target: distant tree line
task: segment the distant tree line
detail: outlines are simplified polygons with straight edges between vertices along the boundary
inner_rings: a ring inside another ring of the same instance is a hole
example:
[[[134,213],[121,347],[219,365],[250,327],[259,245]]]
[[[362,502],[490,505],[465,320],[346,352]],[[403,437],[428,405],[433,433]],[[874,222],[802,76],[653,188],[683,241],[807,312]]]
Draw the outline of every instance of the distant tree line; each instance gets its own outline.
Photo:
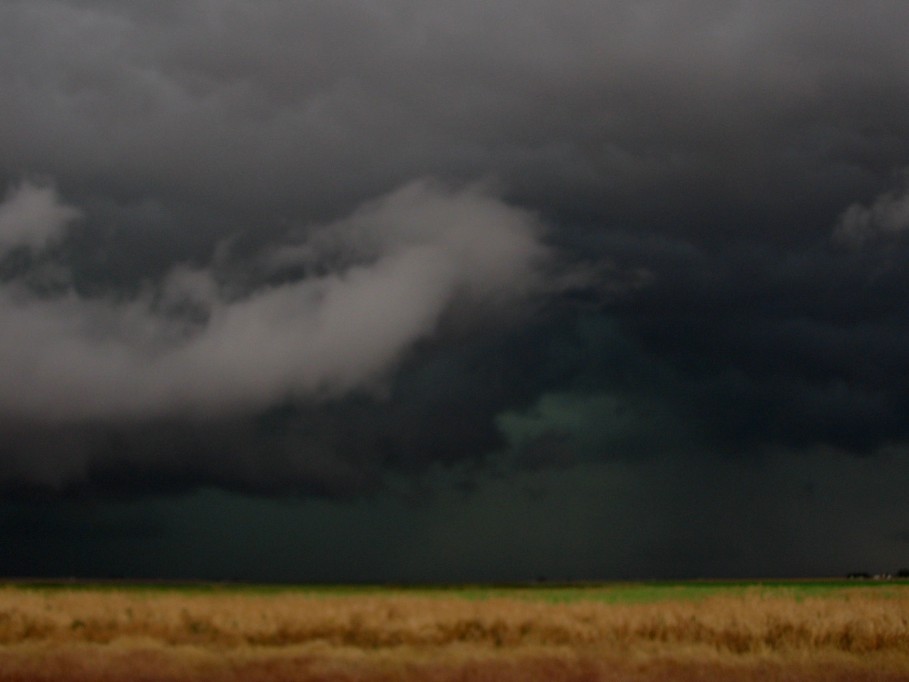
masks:
[[[874,574],[862,571],[852,572],[846,575],[848,579],[865,580],[886,580],[895,578],[898,579],[909,579],[909,568],[902,568],[894,573],[880,573]]]

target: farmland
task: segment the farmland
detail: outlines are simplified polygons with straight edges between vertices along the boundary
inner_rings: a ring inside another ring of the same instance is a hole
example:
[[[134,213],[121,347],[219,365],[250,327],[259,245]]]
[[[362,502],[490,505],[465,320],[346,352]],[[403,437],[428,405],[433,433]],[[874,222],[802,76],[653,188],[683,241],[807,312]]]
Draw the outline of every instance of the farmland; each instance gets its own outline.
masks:
[[[280,588],[276,587],[111,585],[11,585],[0,588],[0,682],[75,682],[127,680],[185,681],[358,680],[566,680],[909,680],[909,586],[905,583],[846,583],[820,581],[747,583],[656,583],[553,587],[382,588],[360,587]]]

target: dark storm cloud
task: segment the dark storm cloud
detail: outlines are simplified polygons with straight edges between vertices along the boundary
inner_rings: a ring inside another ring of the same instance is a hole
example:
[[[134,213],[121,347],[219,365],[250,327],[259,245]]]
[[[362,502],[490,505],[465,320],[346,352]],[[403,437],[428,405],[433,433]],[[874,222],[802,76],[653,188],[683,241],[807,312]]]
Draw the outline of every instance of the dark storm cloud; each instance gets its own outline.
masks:
[[[177,498],[138,502],[126,499],[88,503],[83,500],[22,501],[0,508],[0,541],[17,550],[0,554],[0,572],[6,575],[58,577],[64,575],[300,582],[472,582],[625,578],[842,576],[852,571],[891,572],[906,567],[905,481],[909,468],[905,453],[889,452],[872,461],[834,452],[793,453],[780,451],[760,462],[736,461],[686,462],[670,459],[586,464],[566,469],[520,472],[506,479],[481,477],[467,494],[452,487],[450,480],[435,481],[436,495],[417,501],[383,496],[344,501],[310,499],[301,504],[207,490]]]
[[[708,229],[746,209],[758,220],[793,208],[792,195],[809,191],[799,202],[840,199],[846,187],[868,192],[878,175],[905,161],[905,64],[899,28],[905,11],[899,3],[875,3],[871,9],[847,3],[749,6],[718,3],[576,3],[570,12],[541,0],[527,4],[431,3],[259,3],[253,8],[240,3],[156,5],[58,2],[8,3],[3,10],[6,112],[1,131],[7,173],[47,172],[72,189],[125,196],[150,193],[284,216],[343,212],[351,200],[385,190],[431,171],[469,178],[493,173],[508,179],[512,193],[566,213],[642,221]]]
[[[491,469],[567,470],[593,462],[828,451],[872,455],[909,440],[907,371],[905,170],[909,164],[909,59],[903,34],[909,12],[903,2],[848,3],[592,2],[291,2],[127,2],[9,1],[0,8],[0,172],[5,198],[0,208],[0,420],[3,479],[9,487],[155,492],[209,484],[237,489],[346,495],[376,489],[386,472],[486,461]]]

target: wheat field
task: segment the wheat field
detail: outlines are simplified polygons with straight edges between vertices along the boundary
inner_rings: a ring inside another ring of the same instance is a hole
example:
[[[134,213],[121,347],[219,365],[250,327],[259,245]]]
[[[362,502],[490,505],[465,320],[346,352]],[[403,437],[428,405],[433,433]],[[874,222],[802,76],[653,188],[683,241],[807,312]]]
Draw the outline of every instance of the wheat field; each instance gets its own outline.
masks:
[[[300,590],[257,592],[253,590],[79,589],[0,588],[0,682],[229,681],[317,680],[334,682],[412,680],[440,682],[543,680],[567,681],[772,680],[909,680],[909,586],[896,585],[873,589],[851,588],[813,594],[755,588],[709,592],[700,598],[666,596],[642,602],[586,598],[558,601],[531,590],[474,597],[450,591],[424,592],[397,590],[338,593]]]

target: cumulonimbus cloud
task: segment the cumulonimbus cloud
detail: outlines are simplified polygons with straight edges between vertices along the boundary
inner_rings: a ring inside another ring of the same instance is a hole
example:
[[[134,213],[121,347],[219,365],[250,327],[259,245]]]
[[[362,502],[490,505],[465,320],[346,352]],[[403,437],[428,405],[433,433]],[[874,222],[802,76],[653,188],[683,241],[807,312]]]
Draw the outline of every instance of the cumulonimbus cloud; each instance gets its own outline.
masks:
[[[347,218],[308,229],[303,237],[271,247],[260,259],[272,268],[298,266],[311,274],[256,287],[240,296],[226,294],[218,287],[216,268],[175,267],[166,278],[129,301],[82,297],[72,290],[52,297],[36,295],[14,281],[0,287],[0,364],[7,369],[0,390],[0,410],[9,416],[63,421],[192,413],[214,415],[233,410],[255,409],[289,397],[319,400],[377,386],[416,343],[431,336],[454,301],[468,300],[471,308],[511,306],[541,288],[549,252],[543,241],[543,227],[534,215],[507,204],[479,187],[453,189],[420,180],[360,208]],[[36,246],[46,241],[52,230],[13,224],[7,231]],[[44,204],[55,207],[57,224],[77,213],[40,189]],[[19,215],[22,190],[0,208],[0,216],[11,222]]]

